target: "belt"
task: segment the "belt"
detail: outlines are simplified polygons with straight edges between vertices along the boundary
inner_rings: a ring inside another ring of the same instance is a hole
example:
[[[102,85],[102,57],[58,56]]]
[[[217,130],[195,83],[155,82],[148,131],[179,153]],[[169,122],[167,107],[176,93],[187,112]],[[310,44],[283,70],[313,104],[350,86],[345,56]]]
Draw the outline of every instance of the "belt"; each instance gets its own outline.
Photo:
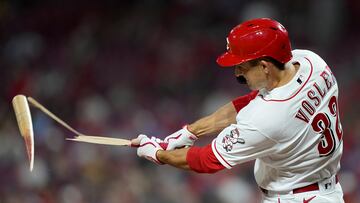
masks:
[[[306,192],[314,191],[319,190],[319,184],[317,183],[313,183],[313,184],[306,186],[298,188],[292,190],[293,194],[301,193]],[[269,191],[265,189],[260,187],[260,189],[264,194],[268,194],[269,192]],[[339,181],[338,182],[338,177],[336,174],[335,179],[336,185]]]

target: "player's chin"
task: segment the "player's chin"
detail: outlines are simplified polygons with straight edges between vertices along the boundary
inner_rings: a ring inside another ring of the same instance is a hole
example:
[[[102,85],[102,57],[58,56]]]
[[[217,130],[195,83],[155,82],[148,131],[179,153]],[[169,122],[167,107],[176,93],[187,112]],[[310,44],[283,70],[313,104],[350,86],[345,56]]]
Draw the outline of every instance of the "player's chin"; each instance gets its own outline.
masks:
[[[252,82],[248,80],[247,82],[247,86],[248,86],[250,90],[254,91],[258,91],[265,88],[266,87],[265,84],[260,83]]]
[[[250,83],[248,81],[247,85],[249,88],[249,89],[253,91],[258,90],[258,88]]]
[[[247,84],[250,90],[253,91],[257,91],[261,89],[260,87],[254,86],[250,84]]]

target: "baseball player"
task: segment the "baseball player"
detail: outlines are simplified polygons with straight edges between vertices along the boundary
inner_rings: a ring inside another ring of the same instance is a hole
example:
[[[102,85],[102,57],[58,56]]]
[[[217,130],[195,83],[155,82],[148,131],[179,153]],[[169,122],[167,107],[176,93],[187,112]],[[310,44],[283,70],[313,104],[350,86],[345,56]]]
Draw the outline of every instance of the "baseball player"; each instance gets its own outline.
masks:
[[[253,92],[238,98],[225,105],[212,114],[184,127],[178,131],[166,137],[164,141],[154,137],[150,138],[142,134],[132,140],[133,144],[139,144],[137,151],[138,156],[147,158],[158,164],[168,164],[179,168],[192,170],[201,173],[213,173],[226,168],[230,169],[236,165],[255,159],[254,172],[255,178],[260,190],[263,195],[262,202],[333,203],[344,202],[342,189],[338,181],[337,173],[340,168],[340,160],[343,148],[343,133],[339,117],[338,100],[338,88],[336,80],[329,67],[322,58],[313,52],[306,50],[292,50],[286,29],[279,22],[265,18],[260,18],[247,21],[233,28],[227,38],[227,51],[216,60],[221,67],[234,67],[235,75],[239,82],[247,84]],[[194,141],[205,135],[218,134],[209,145],[202,147],[193,146]]]

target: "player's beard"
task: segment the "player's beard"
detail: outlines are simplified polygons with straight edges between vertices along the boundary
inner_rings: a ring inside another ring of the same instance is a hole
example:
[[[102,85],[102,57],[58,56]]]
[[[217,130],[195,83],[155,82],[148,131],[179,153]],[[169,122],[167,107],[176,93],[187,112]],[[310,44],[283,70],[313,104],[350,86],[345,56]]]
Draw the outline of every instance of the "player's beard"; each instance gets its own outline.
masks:
[[[251,82],[250,84],[244,76],[237,76],[236,78],[239,83],[241,84],[245,84],[250,88],[248,89],[254,90],[258,90],[262,88],[257,88],[257,86],[254,86]]]
[[[242,84],[247,84],[247,81],[245,77],[243,76],[237,76],[236,78],[239,83]]]

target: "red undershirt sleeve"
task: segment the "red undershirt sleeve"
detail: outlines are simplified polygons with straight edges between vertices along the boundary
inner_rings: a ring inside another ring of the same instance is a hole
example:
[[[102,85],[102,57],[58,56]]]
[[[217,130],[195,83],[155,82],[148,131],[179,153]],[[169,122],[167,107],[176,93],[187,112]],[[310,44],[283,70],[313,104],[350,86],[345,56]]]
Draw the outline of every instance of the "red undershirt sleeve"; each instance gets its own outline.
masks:
[[[241,96],[233,100],[232,102],[237,112],[238,112],[243,108],[250,103],[250,101],[254,99],[257,96],[258,92],[259,91],[253,91],[248,94],[243,96]]]
[[[186,159],[189,166],[191,170],[192,170],[199,173],[214,173],[225,168],[217,159],[214,154],[211,147],[211,144],[209,144],[203,147],[198,147],[194,146],[192,147],[188,150]]]

